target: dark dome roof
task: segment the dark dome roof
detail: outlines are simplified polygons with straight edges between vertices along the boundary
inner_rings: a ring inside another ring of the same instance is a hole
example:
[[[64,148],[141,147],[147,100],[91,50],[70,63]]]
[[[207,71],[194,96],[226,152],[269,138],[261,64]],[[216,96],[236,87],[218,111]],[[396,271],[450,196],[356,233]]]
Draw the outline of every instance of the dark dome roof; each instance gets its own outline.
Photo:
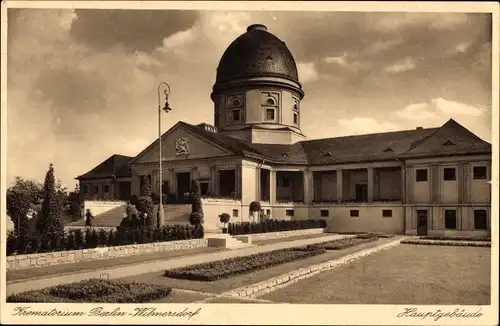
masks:
[[[247,28],[247,32],[243,34],[231,43],[224,53],[219,63],[217,71],[216,83],[230,79],[255,75],[263,76],[277,76],[287,78],[299,82],[297,68],[294,58],[284,42],[279,39],[274,35],[268,32],[264,25],[252,25]]]

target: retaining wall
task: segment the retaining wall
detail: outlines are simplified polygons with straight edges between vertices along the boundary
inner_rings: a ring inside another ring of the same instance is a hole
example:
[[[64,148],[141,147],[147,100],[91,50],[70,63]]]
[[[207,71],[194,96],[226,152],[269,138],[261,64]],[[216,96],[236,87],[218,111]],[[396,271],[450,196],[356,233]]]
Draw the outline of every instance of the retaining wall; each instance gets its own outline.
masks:
[[[192,239],[187,240],[149,243],[109,247],[101,247],[97,248],[55,252],[7,256],[6,260],[7,264],[6,271],[13,270],[51,266],[63,264],[74,263],[127,256],[148,253],[167,251],[173,251],[197,248],[207,247],[207,239]]]

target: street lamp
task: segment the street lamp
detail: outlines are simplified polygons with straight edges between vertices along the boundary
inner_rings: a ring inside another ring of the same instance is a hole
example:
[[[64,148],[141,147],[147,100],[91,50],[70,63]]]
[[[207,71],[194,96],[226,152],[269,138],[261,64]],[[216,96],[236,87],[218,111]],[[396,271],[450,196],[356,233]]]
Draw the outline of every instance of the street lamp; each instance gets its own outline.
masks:
[[[158,96],[158,132],[159,154],[159,202],[157,223],[157,227],[161,228],[164,222],[163,198],[163,194],[162,189],[163,185],[162,172],[162,144],[161,135],[162,137],[161,130],[161,113],[163,110],[166,114],[172,110],[169,105],[168,101],[168,97],[170,93],[170,87],[166,82],[161,82],[158,86],[157,92]],[[163,85],[164,87],[165,103],[163,109],[161,106],[161,98],[160,91]]]

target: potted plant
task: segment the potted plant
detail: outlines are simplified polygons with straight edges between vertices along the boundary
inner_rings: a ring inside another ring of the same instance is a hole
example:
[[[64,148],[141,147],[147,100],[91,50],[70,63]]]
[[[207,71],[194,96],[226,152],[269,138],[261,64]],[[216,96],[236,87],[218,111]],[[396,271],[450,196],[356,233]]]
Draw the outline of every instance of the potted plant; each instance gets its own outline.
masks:
[[[219,215],[220,221],[224,225],[222,230],[224,234],[226,234],[228,230],[227,227],[227,223],[228,223],[230,219],[230,215],[226,213],[222,213],[224,214]]]
[[[251,222],[256,222],[257,218],[257,216],[256,215],[260,213],[261,209],[261,205],[259,201],[254,201],[250,203],[249,208],[251,220]]]

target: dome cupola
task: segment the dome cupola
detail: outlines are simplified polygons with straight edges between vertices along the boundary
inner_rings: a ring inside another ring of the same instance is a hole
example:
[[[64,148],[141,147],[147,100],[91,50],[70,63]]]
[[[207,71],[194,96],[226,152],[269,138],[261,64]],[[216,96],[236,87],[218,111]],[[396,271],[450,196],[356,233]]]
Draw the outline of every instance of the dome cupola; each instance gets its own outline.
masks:
[[[304,95],[299,79],[297,66],[292,54],[284,42],[268,31],[266,26],[259,24],[249,25],[246,32],[235,39],[228,47],[222,56],[217,69],[216,78],[211,97],[215,104],[215,125],[220,132],[252,142],[288,144],[304,138],[300,130],[300,102]]]

